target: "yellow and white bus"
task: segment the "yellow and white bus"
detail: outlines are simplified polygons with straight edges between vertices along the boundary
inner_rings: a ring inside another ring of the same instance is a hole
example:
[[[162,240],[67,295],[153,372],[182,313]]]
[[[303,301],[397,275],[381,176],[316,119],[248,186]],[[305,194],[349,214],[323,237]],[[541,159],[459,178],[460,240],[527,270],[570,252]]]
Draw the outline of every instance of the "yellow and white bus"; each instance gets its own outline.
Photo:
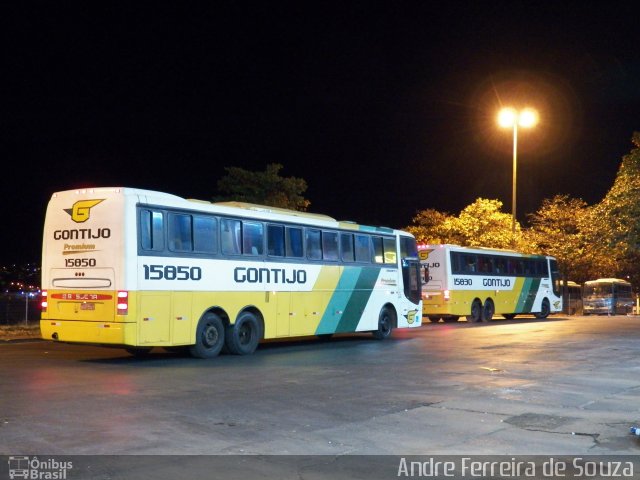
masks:
[[[193,357],[207,358],[216,356],[224,346],[231,354],[252,354],[261,339],[369,331],[379,340],[389,337],[393,328],[421,326],[421,291],[420,268],[415,238],[408,233],[383,227],[372,227],[337,221],[328,216],[233,202],[215,203],[184,199],[170,194],[130,188],[97,188],[54,193],[46,213],[43,244],[41,329],[43,338],[56,341],[121,346],[135,354],[145,354],[153,347],[189,346]]]
[[[423,314],[431,320],[456,321],[464,315],[469,322],[490,321],[496,313],[509,320],[520,314],[533,314],[538,318],[545,318],[550,314],[562,311],[562,301],[557,263],[553,257],[523,254],[511,251],[482,248],[470,248],[444,244],[419,246],[420,261],[428,270],[428,281],[423,284]]]

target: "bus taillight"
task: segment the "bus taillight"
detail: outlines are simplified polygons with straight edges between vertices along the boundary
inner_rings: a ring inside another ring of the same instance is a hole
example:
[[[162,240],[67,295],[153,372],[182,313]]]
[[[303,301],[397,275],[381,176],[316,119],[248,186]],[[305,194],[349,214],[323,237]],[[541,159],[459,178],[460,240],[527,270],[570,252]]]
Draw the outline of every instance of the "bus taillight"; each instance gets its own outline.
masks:
[[[41,311],[43,312],[47,312],[48,303],[47,298],[47,290],[42,290],[41,293]]]
[[[446,301],[450,300],[450,291],[448,290],[444,290],[443,295],[444,293],[444,300]]]
[[[128,315],[128,291],[117,291],[117,315]]]

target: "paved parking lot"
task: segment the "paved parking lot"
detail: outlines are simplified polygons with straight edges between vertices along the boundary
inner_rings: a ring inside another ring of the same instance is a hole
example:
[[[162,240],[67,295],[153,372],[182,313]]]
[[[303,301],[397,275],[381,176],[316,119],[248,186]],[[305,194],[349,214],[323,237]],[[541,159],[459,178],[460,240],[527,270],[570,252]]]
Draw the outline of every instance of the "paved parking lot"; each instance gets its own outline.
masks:
[[[395,331],[392,340],[379,342],[366,335],[341,336],[328,341],[312,340],[264,343],[252,357],[223,355],[213,360],[198,360],[159,349],[145,360],[134,359],[121,350],[43,342],[0,344],[0,454],[42,453],[64,455],[87,454],[204,454],[422,455],[495,454],[513,455],[640,454],[640,441],[629,433],[629,427],[640,423],[640,317],[552,317],[546,320],[524,319],[498,320],[485,324],[426,324],[416,330]]]

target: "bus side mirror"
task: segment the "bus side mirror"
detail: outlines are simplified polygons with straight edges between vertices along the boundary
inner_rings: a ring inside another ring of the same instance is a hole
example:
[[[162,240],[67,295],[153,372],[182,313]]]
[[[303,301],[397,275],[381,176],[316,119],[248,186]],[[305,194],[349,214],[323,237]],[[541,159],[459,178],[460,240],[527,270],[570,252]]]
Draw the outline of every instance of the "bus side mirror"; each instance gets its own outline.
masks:
[[[427,265],[423,265],[422,267],[423,273],[423,283],[428,283],[430,278],[430,274],[429,269]]]

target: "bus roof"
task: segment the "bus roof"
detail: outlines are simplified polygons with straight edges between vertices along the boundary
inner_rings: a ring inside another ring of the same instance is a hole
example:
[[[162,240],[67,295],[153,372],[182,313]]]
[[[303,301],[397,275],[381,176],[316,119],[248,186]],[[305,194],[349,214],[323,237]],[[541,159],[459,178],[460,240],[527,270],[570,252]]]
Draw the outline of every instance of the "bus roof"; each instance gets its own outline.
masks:
[[[215,213],[248,217],[264,220],[296,221],[302,223],[351,230],[393,234],[400,234],[411,236],[408,232],[387,227],[377,226],[368,226],[349,221],[338,221],[329,215],[292,210],[269,206],[236,201],[220,202],[212,202],[196,199],[187,199],[173,194],[157,191],[128,187],[90,187],[86,188],[55,192],[51,198],[68,195],[101,194],[119,194],[125,196],[145,197],[145,202],[154,203],[165,206],[174,206],[187,209],[191,207],[195,209]]]
[[[421,250],[437,248],[450,249],[472,253],[495,253],[509,255],[515,255],[525,257],[543,257],[554,258],[549,256],[540,254],[529,254],[510,249],[504,249],[488,247],[476,246],[472,247],[456,245],[457,244],[419,244],[417,249]]]
[[[629,284],[630,286],[630,282],[627,281],[622,279],[612,278],[600,278],[602,279],[598,279],[584,282],[586,286],[588,284],[607,283],[612,283]]]
[[[226,206],[258,212],[276,213],[300,217],[324,220],[329,221],[336,221],[334,218],[327,215],[293,210],[282,208],[237,201],[228,201],[226,202],[216,202],[212,205],[217,205]],[[200,200],[196,200],[194,201],[204,202]],[[195,200],[189,199],[191,201]]]

